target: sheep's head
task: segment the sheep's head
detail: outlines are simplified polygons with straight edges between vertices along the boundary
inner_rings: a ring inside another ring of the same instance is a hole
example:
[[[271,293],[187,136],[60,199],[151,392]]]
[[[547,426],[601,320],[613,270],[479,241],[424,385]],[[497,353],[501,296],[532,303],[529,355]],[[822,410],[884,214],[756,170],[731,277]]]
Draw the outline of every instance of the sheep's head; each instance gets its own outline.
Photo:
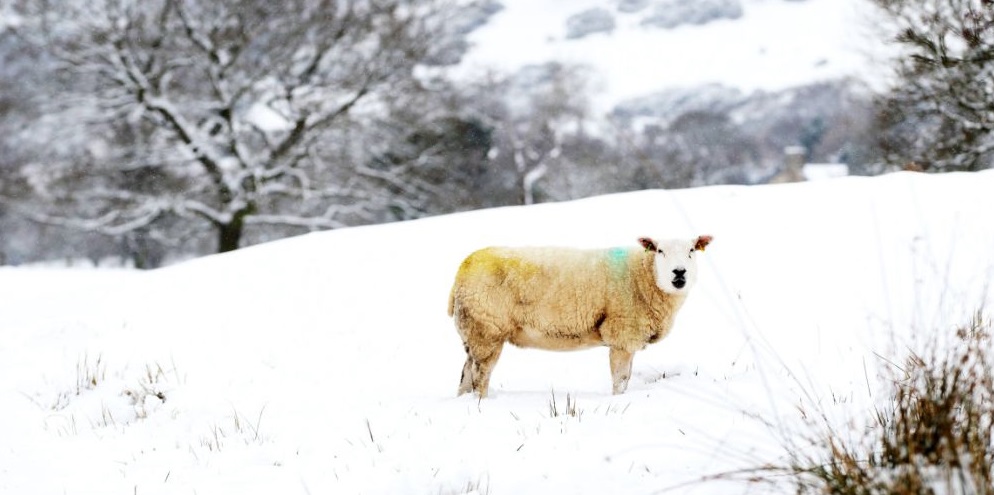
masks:
[[[702,235],[692,239],[675,239],[657,240],[650,238],[640,238],[639,242],[646,250],[654,253],[655,259],[655,274],[656,284],[662,291],[673,294],[685,293],[696,283],[697,273],[697,265],[696,256],[698,251],[703,251],[713,238],[707,235]]]

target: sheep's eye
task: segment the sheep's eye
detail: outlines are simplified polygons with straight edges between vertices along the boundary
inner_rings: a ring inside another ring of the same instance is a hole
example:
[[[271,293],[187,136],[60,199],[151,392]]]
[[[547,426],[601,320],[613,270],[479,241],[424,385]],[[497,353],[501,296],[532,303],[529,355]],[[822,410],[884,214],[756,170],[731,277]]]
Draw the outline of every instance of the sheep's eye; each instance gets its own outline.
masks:
[[[663,254],[663,250],[661,249],[657,249],[657,251],[659,254]]]

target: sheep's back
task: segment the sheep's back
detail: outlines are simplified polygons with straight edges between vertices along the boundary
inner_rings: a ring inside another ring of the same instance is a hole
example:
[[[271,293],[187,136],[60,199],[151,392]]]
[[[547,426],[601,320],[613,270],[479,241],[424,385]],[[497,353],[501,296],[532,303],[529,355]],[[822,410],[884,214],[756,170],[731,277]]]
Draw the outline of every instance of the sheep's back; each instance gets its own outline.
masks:
[[[517,324],[567,326],[574,331],[580,331],[591,325],[608,304],[607,298],[625,292],[620,287],[627,284],[627,259],[632,253],[628,250],[587,250],[560,248],[504,248],[494,247],[480,250],[467,257],[461,266],[456,281],[457,297],[461,298],[463,305],[478,306],[494,317],[505,315],[519,320]]]

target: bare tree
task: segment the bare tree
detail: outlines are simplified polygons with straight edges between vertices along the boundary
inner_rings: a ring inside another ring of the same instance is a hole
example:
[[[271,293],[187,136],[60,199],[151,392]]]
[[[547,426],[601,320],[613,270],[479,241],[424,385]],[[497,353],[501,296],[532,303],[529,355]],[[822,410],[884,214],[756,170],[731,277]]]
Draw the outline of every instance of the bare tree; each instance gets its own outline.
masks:
[[[888,161],[898,165],[937,171],[976,170],[990,167],[994,143],[994,19],[994,0],[873,0],[892,21],[895,42],[902,49],[897,68],[898,82],[891,93],[880,102],[880,122],[885,131],[882,145]]]
[[[487,156],[493,144],[493,129],[470,111],[466,111],[468,104],[455,88],[448,88],[423,94],[417,99],[407,98],[405,105],[392,105],[393,111],[383,116],[374,127],[378,139],[373,139],[369,148],[372,157],[359,168],[361,172],[370,178],[391,195],[392,199],[383,221],[400,220],[490,206],[488,202],[494,191],[490,189],[489,174],[492,170]]]
[[[18,12],[26,21],[19,31],[44,49],[57,68],[61,88],[49,96],[55,106],[34,133],[48,140],[70,131],[76,146],[65,148],[60,161],[40,160],[28,168],[34,184],[56,209],[29,212],[34,218],[118,236],[133,233],[176,239],[176,228],[193,237],[201,225],[213,228],[219,253],[239,248],[247,226],[264,225],[301,229],[333,228],[375,218],[395,200],[382,182],[422,188],[418,177],[401,168],[371,169],[368,165],[369,124],[400,96],[423,91],[414,67],[433,56],[432,33],[443,25],[440,10],[428,0],[119,0],[27,2],[19,3]]]
[[[587,80],[583,67],[550,63],[544,65],[527,67],[512,77],[491,82],[491,93],[502,95],[502,100],[493,103],[488,111],[493,126],[498,129],[495,150],[497,165],[512,173],[518,204],[532,204],[540,201],[539,182],[548,183],[546,199],[569,199],[570,170],[565,162],[564,147],[568,137],[584,133],[583,124],[588,115]]]

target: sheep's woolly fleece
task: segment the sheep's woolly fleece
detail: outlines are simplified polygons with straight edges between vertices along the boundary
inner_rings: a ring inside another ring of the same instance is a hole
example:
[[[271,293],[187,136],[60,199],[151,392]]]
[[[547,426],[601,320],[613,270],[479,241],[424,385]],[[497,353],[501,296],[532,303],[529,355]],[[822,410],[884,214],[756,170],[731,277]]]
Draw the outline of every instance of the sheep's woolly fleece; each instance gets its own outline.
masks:
[[[467,356],[460,380],[459,394],[475,389],[481,397],[487,395],[489,378],[506,342],[519,346],[555,350],[579,349],[601,345],[611,348],[611,367],[615,394],[625,390],[630,374],[632,354],[666,336],[671,330],[677,313],[697,278],[696,252],[703,250],[711,240],[709,235],[690,239],[655,240],[640,237],[641,248],[581,249],[555,248],[486,248],[474,252],[461,263],[450,294],[448,315],[453,316]]]

